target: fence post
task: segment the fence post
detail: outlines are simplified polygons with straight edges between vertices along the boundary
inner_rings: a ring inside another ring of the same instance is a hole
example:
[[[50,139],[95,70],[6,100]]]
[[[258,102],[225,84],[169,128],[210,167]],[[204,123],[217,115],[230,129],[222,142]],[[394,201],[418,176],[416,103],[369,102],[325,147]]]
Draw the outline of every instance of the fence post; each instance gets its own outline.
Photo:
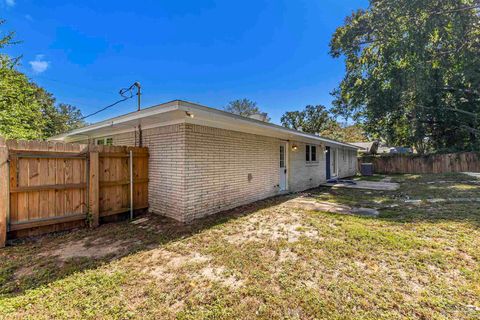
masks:
[[[7,220],[9,208],[9,178],[8,155],[8,149],[3,138],[0,136],[0,248],[5,247],[6,243],[7,235]]]
[[[89,207],[92,220],[90,226],[93,227],[97,227],[99,224],[99,156],[98,152],[89,152],[89,159],[90,162],[89,167]]]

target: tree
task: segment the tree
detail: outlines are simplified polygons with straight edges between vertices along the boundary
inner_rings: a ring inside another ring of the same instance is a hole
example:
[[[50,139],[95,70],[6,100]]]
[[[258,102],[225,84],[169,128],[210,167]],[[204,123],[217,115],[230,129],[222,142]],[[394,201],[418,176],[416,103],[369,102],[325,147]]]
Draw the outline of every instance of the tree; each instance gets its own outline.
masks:
[[[347,142],[356,142],[369,141],[361,125],[357,124],[347,126],[343,126],[335,120],[334,116],[322,105],[307,105],[303,111],[294,111],[286,112],[281,118],[281,122],[282,126],[292,129],[302,131],[307,133],[316,134],[325,138]]]
[[[298,130],[305,132],[314,134],[318,134],[335,124],[335,120],[331,118],[330,114],[323,105],[307,105],[304,110],[298,111],[286,112],[281,118],[281,122],[282,126],[293,129]]]
[[[370,141],[363,128],[360,124],[354,124],[342,128],[343,135],[341,141],[348,142],[366,142]]]
[[[0,69],[9,68],[11,68],[18,64],[20,57],[15,58],[11,58],[8,56],[4,54],[0,53]],[[1,49],[15,44],[19,42],[13,40],[14,38],[15,33],[11,31],[4,33],[6,34],[1,37],[0,38],[0,49]],[[6,22],[5,20],[0,18],[0,26],[2,26]]]
[[[480,0],[371,0],[368,9],[357,11],[345,19],[345,24],[336,30],[330,44],[331,56],[345,58],[346,73],[338,88],[333,92],[335,111],[345,117],[352,116],[357,120],[363,120],[365,129],[372,138],[380,138],[393,145],[412,145],[420,152],[452,150],[480,150],[480,26]]]
[[[46,125],[44,129],[44,135],[48,137],[56,135],[62,133],[85,126],[86,122],[83,120],[83,116],[80,110],[74,106],[65,103],[61,103],[54,107],[51,104],[48,108],[44,109],[44,114],[47,118]]]
[[[24,74],[16,70],[20,58],[10,58],[8,55],[0,53],[0,135],[4,136],[11,139],[44,139],[56,134],[76,128],[85,124],[80,111],[76,107],[62,104],[55,106],[55,99],[53,95],[29,80]],[[11,32],[0,39],[0,49],[16,43],[13,40],[13,33]],[[0,26],[5,22],[0,18]]]
[[[36,98],[43,93],[38,87],[32,86],[26,77],[22,74],[13,69],[7,68],[0,68],[0,135],[14,139],[37,139],[43,137],[43,129],[46,123],[42,113],[42,109],[41,102]]]
[[[370,141],[365,133],[365,132],[360,124],[349,125],[345,126],[340,125],[337,121],[325,130],[321,132],[321,136],[327,138],[344,142],[365,142]]]
[[[244,98],[245,99],[240,99],[234,100],[228,103],[224,108],[225,111],[242,116],[247,117],[254,115],[260,115],[264,117],[264,121],[268,122],[270,119],[267,113],[261,112],[256,103],[256,102],[252,101],[248,99]]]

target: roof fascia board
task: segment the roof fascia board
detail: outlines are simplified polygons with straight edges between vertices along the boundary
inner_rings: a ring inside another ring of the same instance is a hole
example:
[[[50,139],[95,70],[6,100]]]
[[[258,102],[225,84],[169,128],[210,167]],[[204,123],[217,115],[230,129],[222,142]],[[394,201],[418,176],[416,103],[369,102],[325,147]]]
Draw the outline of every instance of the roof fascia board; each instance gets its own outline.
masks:
[[[258,127],[258,128],[274,130],[280,132],[284,134],[298,136],[309,139],[322,142],[326,144],[333,145],[341,146],[354,149],[359,149],[359,147],[345,143],[335,141],[324,138],[310,134],[304,133],[286,128],[276,125],[272,124],[268,124],[258,120],[252,119],[247,118],[215,109],[203,106],[181,101],[179,106],[179,110],[190,112],[194,114],[199,111],[206,114],[213,113],[222,118],[222,120],[229,121],[235,120],[248,125],[254,125]]]
[[[253,125],[260,129],[274,130],[283,134],[294,136],[301,137],[315,141],[320,141],[325,144],[332,145],[341,146],[354,149],[361,149],[360,147],[346,143],[336,141],[290,129],[277,125],[263,122],[258,120],[247,118],[220,110],[197,104],[180,100],[176,100],[154,106],[107,120],[82,128],[77,129],[67,133],[52,137],[48,140],[58,140],[73,136],[82,134],[89,137],[86,133],[94,130],[120,125],[126,122],[138,120],[147,117],[178,110],[192,112],[193,114],[200,112],[205,116],[214,115],[220,117],[220,120],[228,123],[233,121],[248,125]],[[166,125],[161,123],[148,126],[148,128],[158,127]],[[105,136],[105,134],[99,134],[90,136],[95,137]],[[181,122],[188,122],[188,118],[180,121]],[[118,134],[113,132],[111,135]]]
[[[129,121],[136,120],[150,116],[154,115],[168,112],[178,110],[178,101],[173,101],[167,103],[147,108],[143,110],[134,112],[114,118],[110,119],[94,124],[68,132],[67,133],[58,135],[51,138],[52,140],[64,138],[64,137],[87,132],[98,129],[101,129],[106,127],[124,123]]]
[[[68,137],[73,137],[69,140],[73,142],[83,140],[86,138],[89,139],[94,139],[104,137],[109,137],[114,136],[120,134],[132,132],[136,131],[138,127],[136,126],[129,126],[129,128],[117,131],[110,133],[100,133],[88,135],[86,134],[80,134],[83,136],[78,136],[72,135]],[[143,131],[154,128],[161,127],[178,124],[185,123],[185,119],[180,119],[178,120],[174,120],[146,126],[142,126],[142,131]],[[113,127],[118,129],[120,127]]]

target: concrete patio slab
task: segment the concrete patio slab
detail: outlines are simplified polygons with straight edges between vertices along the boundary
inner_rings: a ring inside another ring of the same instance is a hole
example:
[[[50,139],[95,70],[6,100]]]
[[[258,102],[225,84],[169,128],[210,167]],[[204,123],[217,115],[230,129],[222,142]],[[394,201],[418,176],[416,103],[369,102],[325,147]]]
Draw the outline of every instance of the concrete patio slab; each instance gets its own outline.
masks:
[[[473,198],[441,198],[421,199],[410,199],[403,201],[406,203],[418,205],[420,205],[425,202],[426,203],[433,203],[452,202],[456,203],[461,202],[480,202],[480,198],[475,198],[471,197]]]
[[[461,172],[464,174],[468,175],[472,177],[476,177],[474,178],[480,179],[480,173],[476,172]]]
[[[361,189],[372,190],[391,191],[398,190],[400,185],[397,183],[381,181],[365,181],[359,180],[361,181],[355,181],[356,184],[340,183],[325,183],[320,186],[324,186],[336,188],[344,188]]]

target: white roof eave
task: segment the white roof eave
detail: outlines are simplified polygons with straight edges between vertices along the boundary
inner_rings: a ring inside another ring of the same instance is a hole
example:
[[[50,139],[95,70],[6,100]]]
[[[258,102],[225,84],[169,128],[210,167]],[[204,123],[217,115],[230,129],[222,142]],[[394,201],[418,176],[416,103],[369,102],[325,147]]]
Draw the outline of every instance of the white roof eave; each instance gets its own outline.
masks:
[[[120,130],[130,123],[152,116],[160,115],[166,113],[178,110],[185,111],[193,113],[195,117],[199,117],[213,121],[234,124],[240,124],[246,127],[253,127],[263,130],[267,136],[269,131],[273,131],[293,138],[299,137],[313,141],[317,141],[331,145],[336,145],[356,149],[360,149],[360,147],[346,143],[336,141],[310,134],[286,128],[281,126],[252,119],[233,114],[223,111],[193,103],[179,100],[176,100],[144,109],[143,110],[123,115],[81,128],[74,130],[70,132],[52,137],[48,140],[63,140],[68,137],[79,136],[91,136],[95,135],[94,131],[111,127],[119,127],[115,129]],[[187,123],[188,118],[184,119]],[[159,126],[163,124],[159,123]]]

